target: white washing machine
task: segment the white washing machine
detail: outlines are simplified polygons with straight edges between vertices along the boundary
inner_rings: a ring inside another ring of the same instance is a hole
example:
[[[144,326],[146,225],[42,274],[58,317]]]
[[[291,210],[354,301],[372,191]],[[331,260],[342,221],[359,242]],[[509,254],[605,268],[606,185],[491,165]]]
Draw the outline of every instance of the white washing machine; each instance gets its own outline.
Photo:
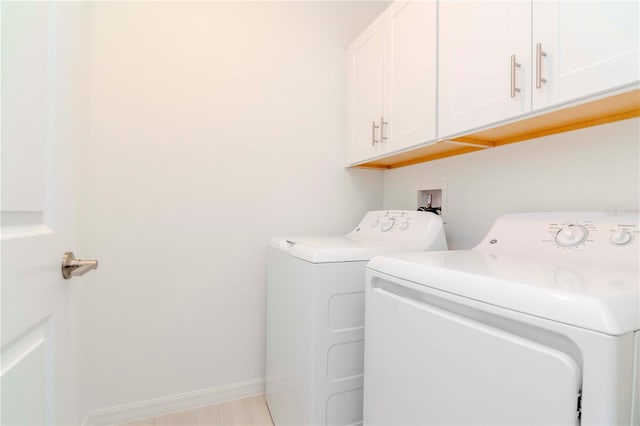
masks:
[[[373,211],[366,214],[358,226],[346,236],[324,237],[274,238],[270,243],[268,254],[266,381],[266,399],[275,425],[349,425],[362,423],[365,265],[375,255],[404,251],[429,250],[446,250],[447,246],[441,218],[433,213],[412,211]]]
[[[640,260],[638,215],[607,213],[549,213],[505,215],[496,221],[486,238],[473,250],[376,256],[367,266],[365,362],[364,425],[640,425],[639,387],[640,369],[639,264]]]

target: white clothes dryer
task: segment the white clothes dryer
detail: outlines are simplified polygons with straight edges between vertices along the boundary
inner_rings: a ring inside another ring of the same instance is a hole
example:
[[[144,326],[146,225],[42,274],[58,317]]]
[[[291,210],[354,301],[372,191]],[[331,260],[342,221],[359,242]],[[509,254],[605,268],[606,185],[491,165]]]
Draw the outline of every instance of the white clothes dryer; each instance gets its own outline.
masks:
[[[266,399],[275,425],[345,425],[361,423],[364,341],[365,264],[375,255],[418,250],[446,250],[447,246],[441,217],[433,213],[413,211],[373,211],[367,213],[357,227],[345,236],[276,238],[271,241],[268,253],[266,376]]]
[[[541,213],[503,216],[497,220],[484,240],[472,250],[388,255],[374,258],[367,267],[365,362],[364,424],[373,425],[640,425],[639,389],[640,349],[639,285],[640,239],[637,214],[593,213]]]

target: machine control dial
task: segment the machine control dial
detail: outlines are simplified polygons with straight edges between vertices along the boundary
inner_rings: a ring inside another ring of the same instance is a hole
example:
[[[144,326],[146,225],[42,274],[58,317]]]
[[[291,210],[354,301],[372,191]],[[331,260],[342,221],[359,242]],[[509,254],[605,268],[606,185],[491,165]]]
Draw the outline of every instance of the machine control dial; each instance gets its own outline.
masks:
[[[563,247],[574,247],[582,243],[587,239],[588,235],[588,231],[585,227],[581,225],[574,224],[572,225],[564,225],[556,234],[554,240],[557,244]]]
[[[395,223],[395,218],[393,217],[389,217],[382,222],[381,227],[382,232],[386,232],[393,228],[393,227]]]
[[[631,234],[629,231],[622,229],[618,229],[611,235],[610,240],[613,244],[619,245],[623,245],[628,243],[631,239]]]

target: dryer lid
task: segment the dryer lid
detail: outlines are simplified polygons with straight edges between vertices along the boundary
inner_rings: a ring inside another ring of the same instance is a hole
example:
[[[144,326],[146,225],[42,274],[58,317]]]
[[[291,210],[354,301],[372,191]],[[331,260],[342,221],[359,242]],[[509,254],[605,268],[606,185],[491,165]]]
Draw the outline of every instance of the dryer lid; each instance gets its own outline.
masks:
[[[577,268],[575,264],[534,261],[524,258],[491,255],[470,250],[465,251],[406,253],[375,257],[367,266],[371,270],[425,286],[515,311],[611,335],[620,335],[640,329],[640,300],[638,268],[631,267],[610,269],[597,265],[583,265]]]
[[[560,213],[507,215],[498,219],[485,239],[473,250],[441,252],[397,254],[374,258],[367,266],[373,270],[422,285],[512,310],[611,335],[619,335],[640,329],[640,273],[638,216],[633,214],[591,213]],[[554,238],[566,228],[579,226],[587,234],[570,247]],[[621,245],[616,238],[623,230],[630,238]]]

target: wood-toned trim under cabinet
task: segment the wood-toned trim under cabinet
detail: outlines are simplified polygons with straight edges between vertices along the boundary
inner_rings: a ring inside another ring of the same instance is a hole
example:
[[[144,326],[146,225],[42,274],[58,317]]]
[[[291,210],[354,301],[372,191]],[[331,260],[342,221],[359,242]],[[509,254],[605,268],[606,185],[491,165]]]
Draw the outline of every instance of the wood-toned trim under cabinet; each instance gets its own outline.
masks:
[[[557,110],[474,133],[437,142],[354,166],[352,167],[387,169],[396,168],[476,151],[493,148],[498,146],[532,139],[631,118],[640,116],[640,88],[628,92]]]

